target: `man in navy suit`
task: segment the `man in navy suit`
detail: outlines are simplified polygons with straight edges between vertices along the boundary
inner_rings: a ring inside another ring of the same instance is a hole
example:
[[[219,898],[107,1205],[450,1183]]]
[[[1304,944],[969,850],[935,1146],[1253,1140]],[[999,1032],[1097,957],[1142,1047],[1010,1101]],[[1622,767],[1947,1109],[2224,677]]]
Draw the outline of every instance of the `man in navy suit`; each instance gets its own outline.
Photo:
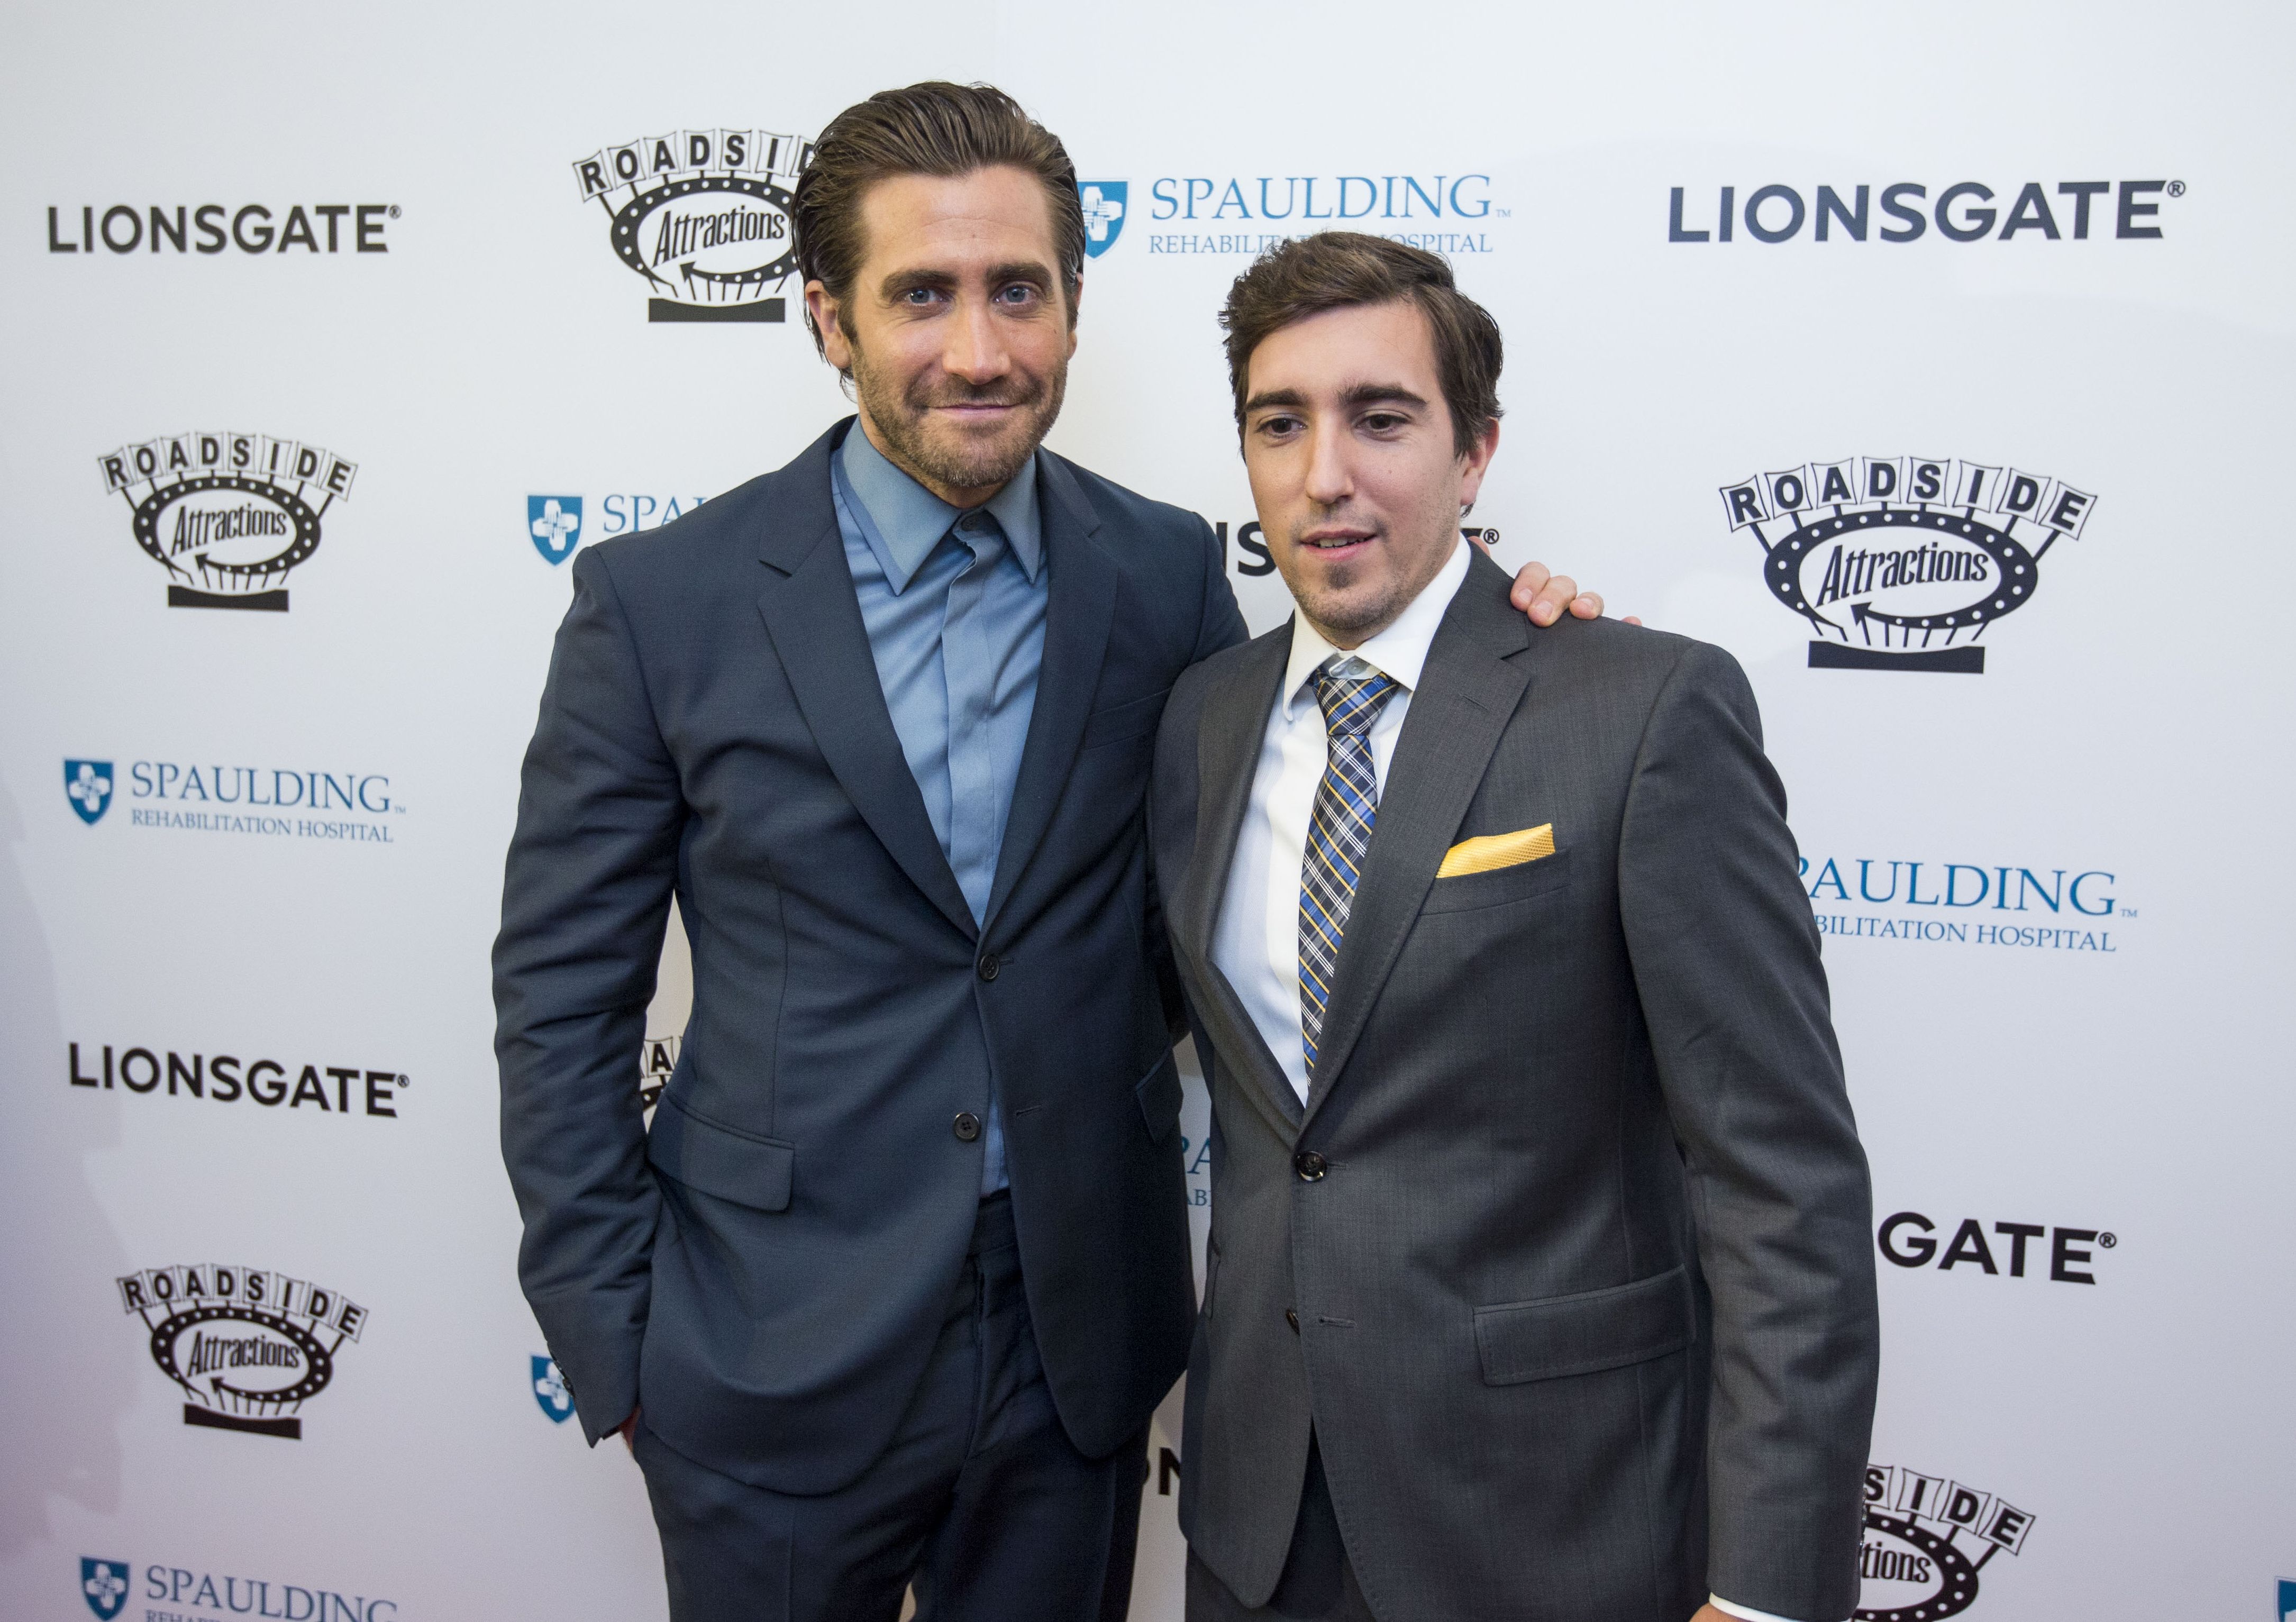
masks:
[[[1184,1369],[1194,1307],[1178,1135],[1177,993],[1143,831],[1144,789],[1165,698],[1180,671],[1245,636],[1210,527],[1038,448],[1061,405],[1081,285],[1084,230],[1072,167],[1058,142],[998,91],[934,83],[874,96],[832,120],[797,193],[796,236],[810,327],[860,405],[796,459],[665,528],[580,553],[525,773],[495,962],[504,1153],[525,1223],[521,1280],[592,1441],[621,1431],[645,1470],[676,1619],[895,1618],[909,1584],[929,1618],[1119,1618],[1127,1608],[1148,1417]],[[673,893],[693,950],[694,1002],[679,1061],[647,1133],[630,1075]],[[1520,604],[1551,622],[1574,590],[1531,566]]]

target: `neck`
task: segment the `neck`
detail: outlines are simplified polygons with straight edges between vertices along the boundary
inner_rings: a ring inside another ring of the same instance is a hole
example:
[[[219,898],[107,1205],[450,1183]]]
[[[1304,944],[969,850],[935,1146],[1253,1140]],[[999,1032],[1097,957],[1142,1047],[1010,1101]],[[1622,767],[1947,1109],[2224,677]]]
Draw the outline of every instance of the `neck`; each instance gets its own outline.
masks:
[[[960,511],[969,511],[986,505],[1009,483],[1009,479],[988,486],[953,486],[942,482],[913,463],[894,448],[873,422],[865,405],[858,408],[858,424],[872,446],[883,456],[936,497]]]

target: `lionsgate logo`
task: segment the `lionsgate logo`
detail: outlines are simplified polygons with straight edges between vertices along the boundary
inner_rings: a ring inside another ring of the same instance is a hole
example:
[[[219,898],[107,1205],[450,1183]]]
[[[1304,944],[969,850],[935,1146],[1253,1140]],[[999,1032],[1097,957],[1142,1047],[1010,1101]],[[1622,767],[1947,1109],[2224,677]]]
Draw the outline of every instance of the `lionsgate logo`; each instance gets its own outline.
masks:
[[[299,1408],[330,1385],[342,1345],[360,1339],[368,1312],[338,1290],[276,1273],[242,1266],[208,1264],[148,1270],[116,1280],[123,1312],[139,1317],[148,1331],[148,1348],[154,1364],[187,1395],[183,1421],[191,1425],[293,1439],[302,1438]]]
[[[113,255],[131,255],[148,245],[149,253],[217,255],[234,248],[249,256],[288,254],[298,250],[315,255],[388,253],[387,223],[401,216],[399,205],[381,203],[291,204],[281,214],[259,202],[233,208],[223,204],[148,206],[148,213],[121,202],[99,211],[93,204],[80,207],[76,234],[70,228],[70,215],[52,205],[46,209],[49,253],[95,255],[99,245]]]
[[[2036,1519],[1997,1495],[1902,1467],[1869,1464],[1865,1475],[1865,1533],[1860,1552],[1861,1599],[1854,1616],[1860,1622],[1937,1622],[1969,1610],[1978,1598],[1980,1570],[2003,1552],[2019,1555]]]
[[[321,542],[321,521],[335,501],[348,499],[358,465],[316,445],[241,431],[205,430],[128,446],[98,458],[105,488],[128,502],[136,544],[168,573],[168,606],[284,611],[289,608],[288,574],[309,560]]]
[[[796,268],[792,187],[812,157],[813,143],[800,137],[761,131],[717,129],[673,132],[603,150],[573,165],[583,202],[596,200],[610,217],[610,239],[617,257],[650,285],[649,321],[787,321],[786,299],[775,294]]]
[[[312,1115],[397,1120],[401,1093],[412,1085],[409,1077],[390,1068],[283,1063],[268,1057],[246,1060],[232,1053],[164,1051],[130,1045],[115,1052],[115,1044],[68,1043],[68,1082],[72,1088],[111,1090],[148,1096],[164,1095],[225,1104],[244,1102],[292,1114],[308,1109]]]
[[[1764,582],[1781,605],[1808,619],[1819,635],[1808,649],[1810,668],[1982,674],[1986,651],[1980,640],[1992,624],[2030,602],[2038,583],[2038,564],[2059,538],[2079,537],[2098,498],[2058,479],[2011,467],[1951,459],[1903,456],[1804,464],[1727,484],[1719,490],[1732,531],[1749,530],[1764,550]]]

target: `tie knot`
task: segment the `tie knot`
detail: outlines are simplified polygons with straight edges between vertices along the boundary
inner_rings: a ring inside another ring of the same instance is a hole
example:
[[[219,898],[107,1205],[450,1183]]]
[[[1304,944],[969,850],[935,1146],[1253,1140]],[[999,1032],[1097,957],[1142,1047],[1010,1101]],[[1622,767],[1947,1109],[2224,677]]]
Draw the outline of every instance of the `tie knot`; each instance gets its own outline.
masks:
[[[1386,703],[1398,689],[1398,683],[1351,658],[1334,667],[1317,671],[1315,693],[1326,722],[1327,734],[1333,737],[1360,735],[1367,732]]]

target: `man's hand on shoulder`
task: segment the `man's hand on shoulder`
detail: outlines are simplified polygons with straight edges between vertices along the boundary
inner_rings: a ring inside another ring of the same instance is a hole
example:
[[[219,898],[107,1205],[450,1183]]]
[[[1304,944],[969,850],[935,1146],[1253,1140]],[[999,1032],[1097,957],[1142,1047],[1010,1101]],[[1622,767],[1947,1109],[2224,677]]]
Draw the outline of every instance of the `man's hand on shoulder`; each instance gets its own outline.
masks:
[[[1553,626],[1566,610],[1574,617],[1588,619],[1603,617],[1604,600],[1596,593],[1579,593],[1572,578],[1553,574],[1542,562],[1527,562],[1518,572],[1510,595],[1513,605],[1527,613],[1536,626]],[[1623,623],[1641,626],[1640,618],[1628,616]]]

